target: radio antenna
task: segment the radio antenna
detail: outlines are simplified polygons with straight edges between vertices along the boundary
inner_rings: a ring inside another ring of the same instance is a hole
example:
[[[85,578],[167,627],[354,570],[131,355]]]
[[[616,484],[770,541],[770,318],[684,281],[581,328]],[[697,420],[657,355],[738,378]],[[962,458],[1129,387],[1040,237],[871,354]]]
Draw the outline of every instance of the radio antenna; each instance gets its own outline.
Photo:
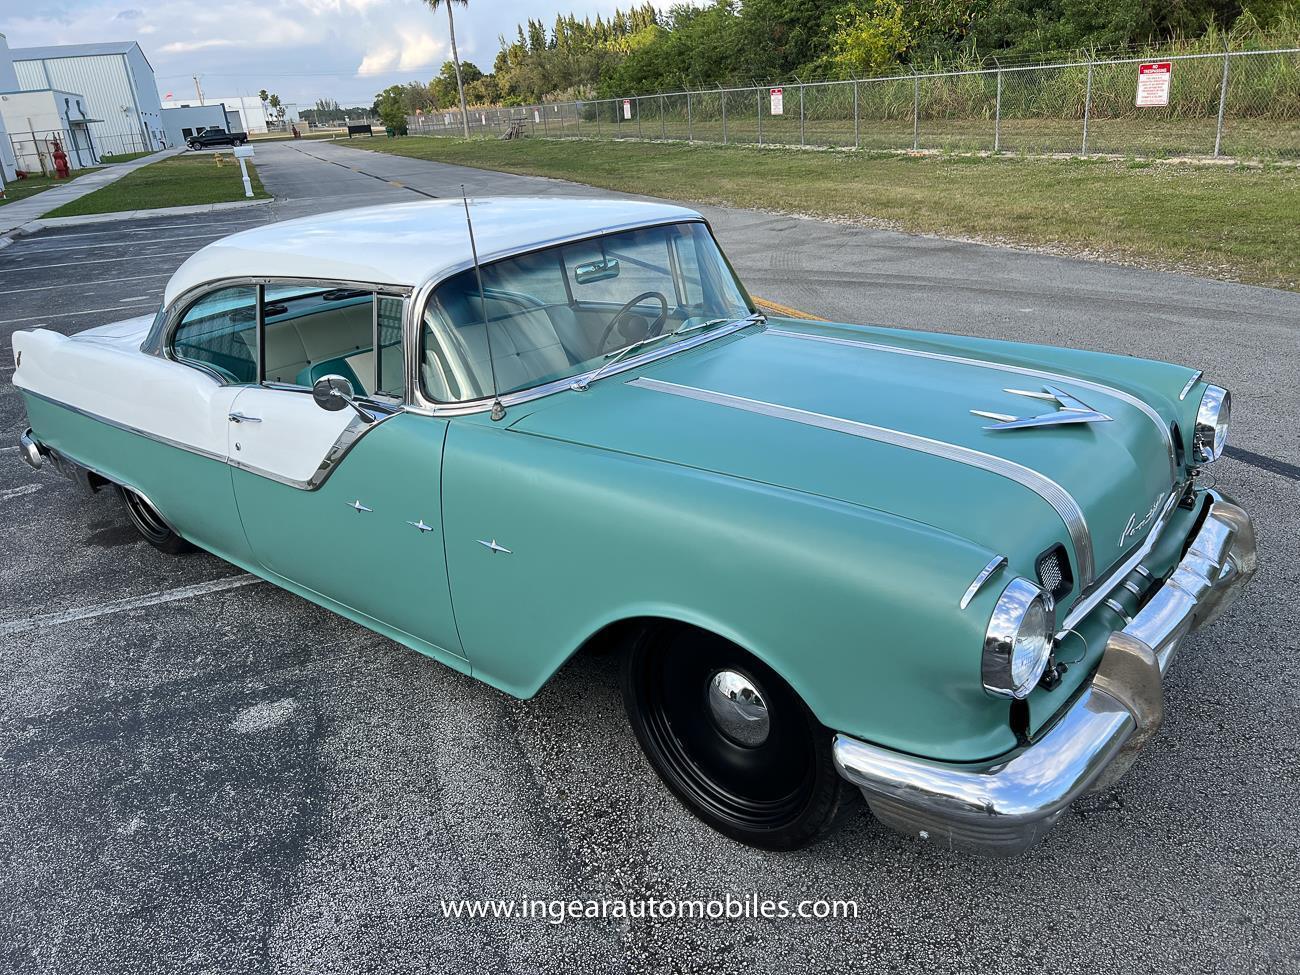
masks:
[[[493,401],[490,417],[494,422],[505,418],[505,410],[499,396],[497,379],[491,341],[491,332],[481,271],[478,258],[474,233],[468,203],[463,184],[461,184],[462,196],[471,248],[473,263],[480,300],[480,310],[483,324],[491,377]]]

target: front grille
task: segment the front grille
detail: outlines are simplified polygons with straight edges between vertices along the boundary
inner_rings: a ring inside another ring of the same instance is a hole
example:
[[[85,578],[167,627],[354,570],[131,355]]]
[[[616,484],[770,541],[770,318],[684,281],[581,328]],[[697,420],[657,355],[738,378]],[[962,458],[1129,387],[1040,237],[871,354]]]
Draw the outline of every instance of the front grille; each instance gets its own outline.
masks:
[[[1067,555],[1063,546],[1058,544],[1037,557],[1036,570],[1040,586],[1058,602],[1069,593],[1073,585],[1073,579]]]

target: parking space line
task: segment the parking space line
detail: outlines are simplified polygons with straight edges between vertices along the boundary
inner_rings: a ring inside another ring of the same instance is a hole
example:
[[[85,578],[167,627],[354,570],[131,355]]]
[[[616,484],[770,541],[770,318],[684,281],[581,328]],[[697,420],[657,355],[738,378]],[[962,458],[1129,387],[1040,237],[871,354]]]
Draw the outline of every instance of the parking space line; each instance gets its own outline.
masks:
[[[169,277],[175,272],[168,271],[149,274],[128,276],[118,278],[104,279],[81,282],[82,287],[92,286],[162,277]],[[69,286],[67,282],[57,284],[5,290],[0,290],[0,295],[19,294],[47,290],[60,289],[66,290]]]
[[[140,233],[149,233],[161,230],[180,229],[193,229],[193,224],[171,224],[171,225],[140,227],[125,227],[112,230],[68,233],[52,233],[47,237],[32,237],[28,239],[32,242],[78,237],[99,236],[113,234]],[[232,225],[241,222],[251,227],[266,222],[264,221],[250,221],[246,219],[240,221],[232,221]],[[51,231],[57,231],[58,228],[47,228]]]
[[[0,267],[0,274],[67,267],[78,267],[90,264],[108,263],[126,261],[156,260],[165,255],[144,254],[113,258],[97,259],[42,265],[21,265],[13,267]]]
[[[59,251],[125,246],[122,241],[117,242],[86,244],[72,244],[62,247],[46,247],[33,250],[31,246],[26,247],[22,253],[36,253],[41,254]],[[200,239],[213,239],[228,236],[228,232],[224,232],[213,234],[187,235],[171,237],[154,238],[149,241],[150,244],[176,241]],[[30,240],[30,244],[37,244],[46,242],[39,240]]]
[[[242,574],[199,584],[156,592],[144,596],[121,599],[65,611],[29,617],[0,624],[0,637],[30,630],[58,625],[166,603],[229,590],[264,581],[250,574]]]
[[[50,319],[113,312],[120,312],[125,310],[118,306],[108,308],[88,309],[70,312],[57,313],[5,320],[0,320],[0,325],[17,324],[34,321],[43,321]]]

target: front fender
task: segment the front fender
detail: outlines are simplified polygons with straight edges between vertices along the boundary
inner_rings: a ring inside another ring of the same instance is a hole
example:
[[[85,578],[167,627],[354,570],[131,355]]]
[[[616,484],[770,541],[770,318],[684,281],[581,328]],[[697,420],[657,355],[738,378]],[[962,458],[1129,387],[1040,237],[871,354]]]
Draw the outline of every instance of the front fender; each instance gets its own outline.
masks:
[[[453,424],[447,439],[444,472],[444,519],[453,602],[463,645],[476,677],[519,697],[530,697],[591,634],[620,619],[651,616],[691,622],[736,642],[784,676],[826,726],[891,748],[953,761],[977,760],[1014,748],[1006,703],[986,696],[978,679],[983,632],[999,586],[990,586],[964,611],[957,606],[963,591],[992,553],[948,533],[868,508],[684,467],[520,433],[471,416]]]

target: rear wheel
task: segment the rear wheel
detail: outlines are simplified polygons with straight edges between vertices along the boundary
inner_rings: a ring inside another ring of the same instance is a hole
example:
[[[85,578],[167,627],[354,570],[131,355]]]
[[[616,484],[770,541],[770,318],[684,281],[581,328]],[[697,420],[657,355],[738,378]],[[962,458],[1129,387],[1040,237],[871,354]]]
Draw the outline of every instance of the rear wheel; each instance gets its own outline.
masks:
[[[193,546],[175,533],[149,501],[144,496],[129,488],[118,485],[117,490],[122,498],[131,522],[145,539],[156,548],[168,554],[179,554],[193,550]]]
[[[807,845],[832,829],[842,804],[844,785],[831,760],[831,733],[820,724],[792,688],[766,665],[728,641],[694,628],[660,627],[643,632],[633,642],[624,661],[623,696],[630,722],[652,766],[675,795],[700,819],[739,842],[768,849],[787,850]]]

